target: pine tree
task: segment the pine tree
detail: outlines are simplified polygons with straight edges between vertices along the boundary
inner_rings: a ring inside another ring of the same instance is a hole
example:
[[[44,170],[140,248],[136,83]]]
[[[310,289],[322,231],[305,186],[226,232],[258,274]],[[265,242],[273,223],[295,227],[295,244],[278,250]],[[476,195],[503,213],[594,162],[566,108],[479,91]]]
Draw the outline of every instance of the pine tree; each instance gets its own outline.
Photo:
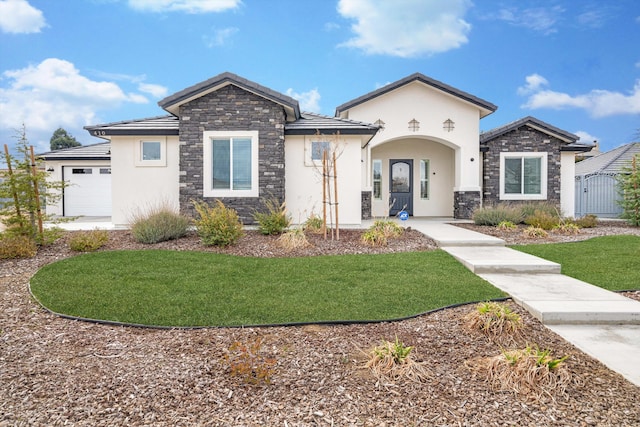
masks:
[[[58,128],[53,134],[50,140],[50,149],[53,151],[72,147],[81,146],[81,144],[63,128]]]

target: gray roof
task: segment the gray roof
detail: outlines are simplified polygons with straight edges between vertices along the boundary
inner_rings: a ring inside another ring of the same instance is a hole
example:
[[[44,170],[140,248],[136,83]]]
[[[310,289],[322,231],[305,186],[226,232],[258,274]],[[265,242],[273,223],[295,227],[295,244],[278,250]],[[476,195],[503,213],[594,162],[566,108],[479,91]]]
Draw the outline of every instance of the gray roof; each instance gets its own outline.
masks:
[[[293,98],[268,88],[229,72],[225,72],[202,82],[194,85],[178,92],[163,99],[158,102],[159,106],[172,114],[177,115],[179,106],[183,104],[217,90],[230,84],[253,93],[283,106],[287,114],[287,121],[294,121],[300,117],[300,113],[298,101]]]
[[[74,147],[47,152],[38,155],[38,157],[43,158],[47,161],[60,160],[111,160],[111,146],[110,142],[103,142],[90,145]]]
[[[595,145],[591,144],[584,144],[577,142],[580,138],[576,135],[558,128],[531,116],[525,117],[489,131],[481,133],[480,138],[480,143],[485,144],[487,142],[526,125],[559,139],[568,144],[564,148],[573,148],[566,151],[588,151]]]
[[[497,110],[497,106],[483,99],[477,97],[466,92],[457,89],[444,83],[428,77],[420,73],[415,73],[395,82],[391,83],[357,98],[347,102],[341,105],[336,108],[336,116],[358,105],[377,97],[397,89],[414,81],[418,81],[461,99],[479,107],[482,110],[481,117],[487,116]]]
[[[140,119],[123,121],[84,127],[92,135],[98,137],[103,137],[115,135],[178,135],[179,127],[179,121],[177,117],[169,115]]]
[[[612,150],[584,160],[577,163],[575,167],[575,175],[585,175],[601,173],[602,174],[613,174],[620,173],[623,167],[628,166],[633,157],[640,154],[640,142],[635,142],[620,146]]]
[[[367,135],[374,135],[378,131],[379,127],[375,125],[358,121],[328,116],[312,113],[304,112],[299,119],[294,122],[285,124],[285,135],[313,135],[318,133],[325,134],[333,134],[354,135],[358,134]]]

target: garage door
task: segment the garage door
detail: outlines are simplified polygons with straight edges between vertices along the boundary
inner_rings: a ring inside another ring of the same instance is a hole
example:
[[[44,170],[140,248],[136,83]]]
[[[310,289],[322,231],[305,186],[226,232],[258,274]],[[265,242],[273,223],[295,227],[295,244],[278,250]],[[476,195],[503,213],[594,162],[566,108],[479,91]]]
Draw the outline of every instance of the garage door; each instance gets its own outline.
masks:
[[[95,167],[64,167],[63,172],[65,181],[69,182],[70,185],[64,189],[64,216],[111,216],[111,169],[108,167]]]

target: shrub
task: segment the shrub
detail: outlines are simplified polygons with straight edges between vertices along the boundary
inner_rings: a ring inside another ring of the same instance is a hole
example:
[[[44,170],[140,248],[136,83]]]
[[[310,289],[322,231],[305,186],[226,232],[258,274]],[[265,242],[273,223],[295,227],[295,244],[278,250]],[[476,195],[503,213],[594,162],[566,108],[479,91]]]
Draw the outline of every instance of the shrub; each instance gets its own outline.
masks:
[[[275,372],[275,368],[276,360],[272,358],[267,358],[262,355],[262,339],[259,336],[247,344],[237,341],[231,344],[224,358],[229,366],[231,375],[241,378],[244,382],[256,385],[261,383],[270,384],[272,376]]]
[[[522,223],[522,217],[521,212],[517,207],[503,205],[499,205],[494,207],[483,207],[475,210],[473,214],[473,220],[476,225],[481,225],[496,226],[501,223],[506,222],[510,222],[514,224]]]
[[[536,345],[522,349],[503,351],[500,355],[480,361],[474,370],[484,372],[493,389],[497,390],[512,391],[518,394],[526,396],[533,400],[540,400],[542,396],[546,395],[553,398],[552,392],[565,393],[567,385],[571,382],[571,375],[564,362],[569,357],[553,358],[550,350],[542,350]]]
[[[620,195],[619,204],[623,211],[621,217],[627,220],[628,223],[634,226],[640,226],[640,154],[633,156],[628,166],[623,167],[622,172],[617,176],[618,184],[618,190]]]
[[[523,325],[521,317],[510,309],[507,305],[495,302],[485,302],[478,304],[477,309],[471,312],[465,317],[466,325],[471,330],[483,332],[491,341],[511,341],[515,337],[519,335]]]
[[[37,252],[37,244],[34,239],[27,236],[17,234],[15,235],[9,235],[5,234],[0,236],[0,259],[26,258],[30,258],[35,256]]]
[[[580,233],[580,227],[574,223],[572,222],[567,222],[563,221],[552,230],[561,234],[570,235],[575,235]]]
[[[185,236],[189,229],[191,223],[190,219],[176,212],[168,206],[161,206],[156,208],[152,208],[149,212],[141,214],[136,214],[131,221],[131,231],[136,241],[146,244],[151,244],[176,239]]]
[[[105,245],[108,241],[108,234],[106,230],[100,230],[96,229],[96,230],[78,232],[73,234],[69,241],[69,245],[71,250],[79,252],[90,252],[98,249]]]
[[[532,226],[528,226],[523,232],[524,236],[530,238],[541,238],[548,237],[548,232],[544,229]]]
[[[310,244],[306,237],[302,228],[295,228],[282,234],[278,239],[278,244],[282,247],[289,251],[296,249],[305,247],[310,246]]]
[[[275,198],[270,198],[265,201],[266,212],[260,212],[256,211],[253,215],[254,219],[258,222],[260,232],[265,235],[269,235],[280,234],[289,227],[291,221],[290,216],[286,213],[285,203],[279,203]]]
[[[396,336],[395,342],[383,341],[380,345],[373,348],[369,353],[369,358],[365,365],[377,378],[388,378],[395,379],[406,378],[419,382],[428,378],[430,374],[423,364],[416,362],[412,359],[411,354],[413,347],[404,345]]]
[[[597,216],[592,214],[589,214],[585,216],[574,220],[574,222],[578,227],[583,228],[593,228],[597,226]]]
[[[560,212],[554,204],[546,202],[531,202],[529,203],[519,204],[518,207],[525,222],[527,218],[535,215],[537,211],[543,212],[549,216],[559,218],[562,216]]]
[[[312,233],[317,234],[321,233],[323,229],[323,220],[318,216],[313,214],[304,222],[304,230]]]
[[[203,244],[209,246],[228,246],[236,243],[243,234],[243,227],[235,210],[226,207],[220,200],[216,200],[216,206],[212,207],[203,202],[194,201],[193,204],[200,218],[195,221],[197,232]]]
[[[517,227],[513,222],[509,221],[501,221],[497,226],[498,229],[503,230],[513,230],[517,229]]]
[[[540,228],[544,230],[550,230],[556,227],[560,224],[560,219],[556,214],[555,216],[544,210],[536,210],[533,215],[528,216],[525,220],[525,223],[536,228]]]
[[[404,229],[392,220],[376,220],[372,226],[363,233],[362,238],[363,243],[373,246],[387,246],[389,238],[394,238],[399,237],[404,233]]]

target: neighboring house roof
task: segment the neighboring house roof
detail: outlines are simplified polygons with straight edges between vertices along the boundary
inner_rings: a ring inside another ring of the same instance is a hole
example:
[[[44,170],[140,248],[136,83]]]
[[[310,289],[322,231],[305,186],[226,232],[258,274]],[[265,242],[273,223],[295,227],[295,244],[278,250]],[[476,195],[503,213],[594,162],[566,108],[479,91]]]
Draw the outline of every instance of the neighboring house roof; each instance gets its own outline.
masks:
[[[420,73],[414,73],[414,74],[392,83],[386,85],[378,89],[343,104],[337,107],[335,115],[340,116],[348,110],[358,105],[397,89],[410,83],[417,81],[434,88],[461,99],[474,105],[481,108],[481,117],[484,117],[496,111],[498,107],[494,104],[463,91],[457,89],[444,83],[428,77]]]
[[[111,156],[111,146],[110,142],[105,142],[83,146],[74,147],[52,151],[44,153],[38,155],[38,157],[43,158],[47,161],[74,160],[110,160]]]
[[[640,154],[640,142],[635,142],[620,146],[612,150],[591,158],[576,163],[575,170],[575,175],[584,175],[600,173],[603,174],[616,174],[621,172],[624,167],[629,165],[633,157]]]
[[[148,118],[116,122],[83,127],[87,130],[94,136],[102,138],[106,136],[123,135],[178,135],[179,127],[179,121],[177,117],[169,115],[161,116]]]
[[[313,113],[303,112],[300,118],[294,122],[285,124],[285,135],[312,135],[320,133],[323,134],[335,134],[339,133],[345,135],[369,135],[373,136],[380,128],[375,125],[359,121],[327,116]]]
[[[485,144],[489,141],[499,137],[507,133],[518,129],[523,126],[528,126],[544,133],[562,140],[566,145],[562,147],[562,151],[589,151],[594,145],[590,143],[586,144],[578,142],[580,138],[576,135],[558,128],[532,116],[528,116],[480,134],[480,143]]]
[[[163,99],[158,102],[159,106],[172,114],[177,116],[181,105],[215,91],[228,85],[233,85],[279,104],[283,106],[287,114],[287,121],[296,121],[300,116],[300,111],[298,101],[291,97],[278,92],[229,72],[225,72],[209,79],[180,91]]]

